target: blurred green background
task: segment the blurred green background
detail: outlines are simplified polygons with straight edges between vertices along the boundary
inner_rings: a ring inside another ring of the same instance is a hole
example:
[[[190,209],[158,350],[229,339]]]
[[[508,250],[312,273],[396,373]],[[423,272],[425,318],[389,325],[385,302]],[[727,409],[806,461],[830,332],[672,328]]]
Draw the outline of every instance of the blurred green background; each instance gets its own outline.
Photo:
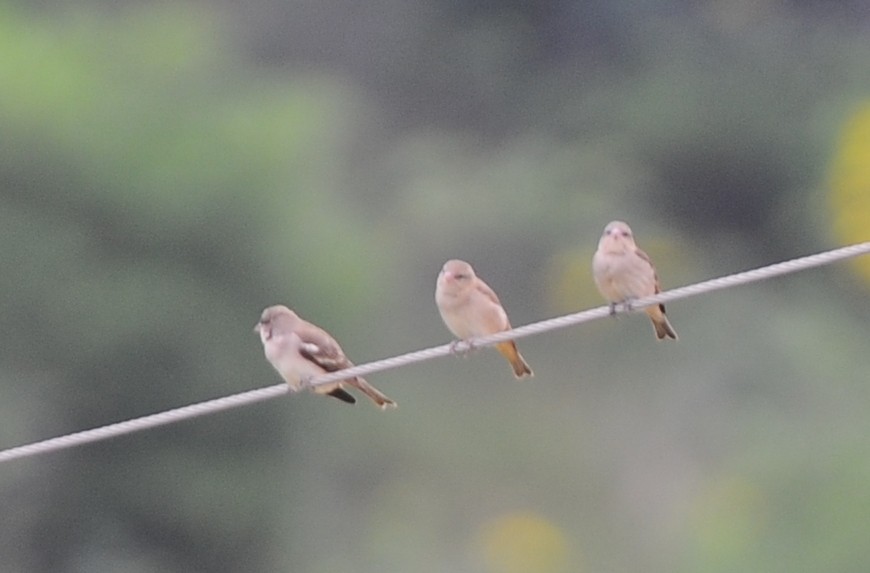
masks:
[[[515,325],[603,304],[590,279],[590,257],[606,222],[628,220],[668,288],[870,238],[870,6],[862,0],[456,2],[449,0],[253,0],[246,2],[0,2],[0,391],[2,449],[279,382],[251,329],[263,306],[283,302],[334,334],[354,361],[364,362],[450,341],[433,302],[435,276],[446,258],[464,258],[498,291]],[[435,360],[369,377],[401,406],[390,413],[306,394],[288,397],[62,452],[0,465],[0,569],[12,572],[443,572],[506,573],[760,571],[867,571],[870,564],[870,257],[670,304],[679,344],[657,343],[643,315],[596,322],[523,340],[519,344],[537,376],[519,383],[495,351]]]

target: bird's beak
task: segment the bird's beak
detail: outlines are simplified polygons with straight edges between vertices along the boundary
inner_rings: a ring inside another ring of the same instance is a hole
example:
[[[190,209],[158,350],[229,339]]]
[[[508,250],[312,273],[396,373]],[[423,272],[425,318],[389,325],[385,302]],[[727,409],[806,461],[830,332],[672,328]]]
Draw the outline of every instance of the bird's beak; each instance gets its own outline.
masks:
[[[261,323],[257,322],[253,328],[253,332],[259,333],[261,328]]]

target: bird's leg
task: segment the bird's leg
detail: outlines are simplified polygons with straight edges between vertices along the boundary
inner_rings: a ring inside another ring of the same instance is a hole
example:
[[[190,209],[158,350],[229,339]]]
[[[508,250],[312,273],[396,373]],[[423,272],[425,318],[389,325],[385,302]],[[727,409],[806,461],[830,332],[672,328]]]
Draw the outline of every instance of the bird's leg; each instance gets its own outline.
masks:
[[[627,297],[623,302],[623,308],[626,313],[631,312],[633,309],[633,302],[635,299],[635,297]]]
[[[617,303],[615,302],[610,302],[609,305],[609,315],[612,317],[616,317],[617,311]]]

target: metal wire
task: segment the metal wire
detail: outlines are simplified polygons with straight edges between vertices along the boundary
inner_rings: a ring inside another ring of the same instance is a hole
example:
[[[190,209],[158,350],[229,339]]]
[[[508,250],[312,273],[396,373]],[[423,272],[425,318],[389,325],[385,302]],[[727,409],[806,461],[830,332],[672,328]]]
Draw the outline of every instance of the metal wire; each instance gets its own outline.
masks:
[[[287,384],[279,384],[137,418],[0,451],[0,463],[12,460],[69,448],[257,402],[273,398],[291,391]],[[545,320],[488,336],[429,348],[363,364],[314,378],[310,382],[311,386],[392,369],[509,340],[521,338],[587,322],[611,315],[610,306],[603,306],[576,313]],[[618,312],[636,311],[651,305],[673,301],[825,265],[842,260],[870,253],[870,242],[865,242],[787,261],[678,288],[633,301],[629,310],[620,304]]]

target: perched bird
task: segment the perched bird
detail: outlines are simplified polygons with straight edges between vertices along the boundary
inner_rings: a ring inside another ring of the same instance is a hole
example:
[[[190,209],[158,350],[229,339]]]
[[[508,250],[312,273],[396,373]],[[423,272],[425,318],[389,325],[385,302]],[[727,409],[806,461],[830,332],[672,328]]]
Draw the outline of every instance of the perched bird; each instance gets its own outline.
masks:
[[[630,226],[621,221],[613,221],[606,226],[593,259],[592,267],[594,280],[599,291],[612,305],[621,302],[630,304],[632,300],[652,295],[661,292],[659,280],[655,269],[647,254],[636,246]],[[666,317],[664,304],[657,304],[644,309],[652,321],[657,339],[663,339],[667,337],[677,340],[678,336]]]
[[[454,335],[463,340],[475,337],[479,337],[511,329],[508,317],[497,296],[491,288],[475,274],[470,264],[460,260],[450,260],[445,263],[437,279],[435,296],[438,309],[445,324]],[[516,377],[533,376],[533,372],[520,354],[514,341],[506,341],[495,345],[496,349],[509,361]]]
[[[294,391],[298,391],[308,385],[308,381],[313,377],[351,367],[352,363],[345,355],[338,343],[325,331],[301,318],[286,306],[276,305],[265,309],[254,329],[260,336],[266,358],[275,369]],[[351,404],[356,402],[355,398],[345,390],[345,384],[357,388],[383,409],[396,406],[395,402],[369,384],[361,376],[345,380],[311,387],[314,392],[329,395]]]

